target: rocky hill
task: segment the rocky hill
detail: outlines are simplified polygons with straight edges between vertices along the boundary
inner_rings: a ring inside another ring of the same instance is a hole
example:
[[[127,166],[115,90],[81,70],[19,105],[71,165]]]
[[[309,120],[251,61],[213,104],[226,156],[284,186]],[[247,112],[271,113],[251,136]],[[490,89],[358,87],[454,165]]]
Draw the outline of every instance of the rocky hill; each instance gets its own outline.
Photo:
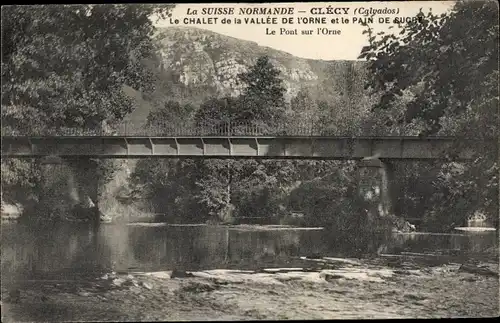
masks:
[[[167,100],[175,100],[188,103],[197,104],[212,96],[238,95],[242,89],[242,85],[238,83],[237,75],[255,63],[260,56],[267,55],[281,72],[281,76],[287,89],[287,99],[294,97],[301,88],[308,89],[312,97],[320,100],[331,101],[346,96],[352,99],[358,99],[366,96],[363,90],[363,83],[367,72],[362,61],[327,61],[298,58],[288,53],[259,45],[253,42],[230,37],[201,29],[185,27],[169,27],[159,29],[156,36],[159,52],[158,60],[148,62],[155,72],[156,82],[156,92],[147,95],[136,92],[129,88],[126,90],[136,99],[137,109],[127,118],[135,123],[143,123],[150,111],[159,107]]]

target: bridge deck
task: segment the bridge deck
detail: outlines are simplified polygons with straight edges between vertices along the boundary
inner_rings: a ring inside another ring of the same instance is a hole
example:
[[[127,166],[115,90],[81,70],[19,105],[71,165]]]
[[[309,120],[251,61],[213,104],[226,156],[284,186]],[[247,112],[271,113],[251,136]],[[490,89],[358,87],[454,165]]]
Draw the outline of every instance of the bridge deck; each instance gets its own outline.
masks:
[[[477,148],[478,140],[463,140],[451,137],[355,137],[288,136],[284,137],[250,136],[216,136],[184,137],[126,136],[52,136],[2,136],[2,157],[40,157],[54,155],[63,157],[82,156],[101,158],[129,158],[152,157],[170,158],[185,157],[215,157],[292,158],[351,159],[356,159],[376,155],[380,158],[393,159],[443,159],[451,155],[456,159],[469,159]],[[491,140],[492,149],[496,149],[495,141]],[[458,151],[455,145],[459,140],[461,144]]]

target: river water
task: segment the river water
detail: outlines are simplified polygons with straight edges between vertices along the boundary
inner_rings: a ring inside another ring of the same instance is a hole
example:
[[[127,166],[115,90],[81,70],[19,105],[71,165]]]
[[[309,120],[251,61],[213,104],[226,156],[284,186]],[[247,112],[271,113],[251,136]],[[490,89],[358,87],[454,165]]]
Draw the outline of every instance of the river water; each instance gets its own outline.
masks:
[[[250,269],[291,266],[295,259],[300,256],[369,257],[378,253],[395,254],[402,252],[440,252],[465,255],[479,254],[498,245],[498,236],[496,232],[443,234],[359,234],[355,232],[338,232],[317,228],[291,228],[260,226],[170,225],[159,223],[103,224],[96,230],[89,225],[68,224],[34,229],[22,224],[2,224],[2,279],[37,279],[41,277],[85,274],[110,270],[119,271],[156,271],[177,269],[198,270],[221,268]]]

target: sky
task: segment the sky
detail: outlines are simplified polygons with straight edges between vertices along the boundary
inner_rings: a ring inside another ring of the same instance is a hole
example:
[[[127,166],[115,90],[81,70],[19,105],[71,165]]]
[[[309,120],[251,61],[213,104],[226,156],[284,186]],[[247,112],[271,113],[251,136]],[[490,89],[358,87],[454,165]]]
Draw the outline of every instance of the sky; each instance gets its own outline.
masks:
[[[302,58],[330,60],[356,60],[363,46],[367,46],[367,36],[362,34],[365,28],[359,23],[364,16],[357,11],[354,15],[354,10],[382,9],[395,10],[399,9],[399,13],[391,14],[381,14],[374,17],[375,21],[371,25],[375,31],[389,31],[389,26],[393,25],[394,31],[398,26],[392,23],[384,24],[378,23],[378,18],[387,17],[392,21],[396,17],[411,17],[416,15],[421,7],[426,12],[431,9],[433,13],[444,13],[453,7],[455,1],[405,1],[373,2],[332,2],[288,3],[248,4],[244,3],[204,4],[177,4],[172,13],[171,19],[179,19],[179,26],[186,26],[208,30],[233,37],[256,42],[260,45],[284,51]],[[224,17],[237,18],[258,18],[277,17],[279,24],[221,24],[222,15],[201,15],[201,8],[223,8],[234,8],[234,14]],[[240,7],[249,8],[258,8],[262,7],[273,8],[279,7],[294,8],[294,14],[273,16],[261,15],[239,15]],[[320,15],[311,13],[311,8],[321,8],[325,11],[328,6],[332,8],[349,8],[349,14],[335,15],[328,14]],[[210,18],[218,18],[217,23],[211,24],[196,24],[184,24],[184,18]],[[328,24],[298,24],[298,19],[309,18],[323,17],[327,19]],[[317,34],[319,28],[336,31],[340,30],[340,34],[332,35]],[[298,35],[279,35],[281,27],[290,30],[297,30]],[[155,23],[159,27],[167,27],[172,26],[170,19],[166,19]],[[350,23],[331,23],[331,18],[348,18]],[[293,17],[294,24],[282,24],[282,17]],[[313,30],[313,35],[301,35],[302,30]],[[197,9],[198,15],[187,15],[188,8],[191,12]],[[277,31],[275,35],[269,35],[273,30]],[[353,22],[354,17],[358,18],[358,22]]]

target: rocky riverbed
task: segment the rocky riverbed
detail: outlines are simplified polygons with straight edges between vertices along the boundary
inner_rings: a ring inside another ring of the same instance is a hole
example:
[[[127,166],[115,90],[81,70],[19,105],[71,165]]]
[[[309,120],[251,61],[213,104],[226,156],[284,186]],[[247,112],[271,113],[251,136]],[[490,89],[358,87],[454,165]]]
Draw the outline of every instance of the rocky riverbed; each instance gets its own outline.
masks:
[[[499,299],[498,264],[490,263],[474,264],[472,268],[480,268],[477,272],[469,272],[470,266],[451,263],[434,266],[424,266],[409,262],[396,265],[386,260],[369,261],[328,259],[320,261],[331,265],[321,268],[287,268],[252,271],[230,270],[211,270],[188,273],[178,271],[118,273],[111,272],[97,277],[68,280],[52,279],[20,281],[15,284],[2,284],[2,322],[36,321],[123,321],[188,320],[319,319],[368,318],[407,318],[490,317],[499,315]]]

